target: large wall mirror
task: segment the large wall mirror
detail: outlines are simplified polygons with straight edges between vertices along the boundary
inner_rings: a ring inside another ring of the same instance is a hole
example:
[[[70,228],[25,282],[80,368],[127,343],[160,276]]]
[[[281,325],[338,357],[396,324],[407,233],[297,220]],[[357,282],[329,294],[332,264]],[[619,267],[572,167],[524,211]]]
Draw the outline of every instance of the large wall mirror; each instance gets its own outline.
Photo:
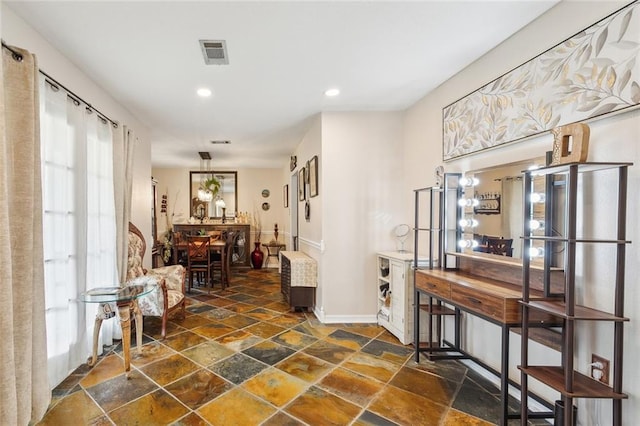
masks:
[[[195,171],[190,171],[190,215],[195,218],[200,219],[207,217],[212,218],[222,218],[223,214],[223,206],[226,217],[235,217],[237,214],[237,171],[209,171],[205,172]],[[212,176],[220,182],[220,187],[218,192],[211,201],[203,201],[198,198],[198,190],[202,181]]]
[[[510,246],[504,255],[515,258],[523,258],[523,235],[523,198],[524,188],[522,171],[534,165],[542,166],[546,163],[544,156],[530,160],[502,165],[485,169],[467,172],[465,176],[478,178],[478,184],[472,188],[473,194],[466,195],[477,199],[478,203],[472,210],[473,219],[477,220],[477,226],[473,228],[473,238],[480,245],[472,250],[479,252],[486,252],[488,239],[505,239]],[[564,189],[562,185],[555,185],[554,192],[559,192],[553,199],[560,200],[554,209],[554,236],[562,234],[564,227],[563,213],[561,215],[563,194]],[[536,177],[533,182],[534,191],[543,193],[545,189],[545,177]],[[562,266],[562,250],[558,248],[556,255],[552,260],[553,266]],[[542,202],[534,206],[534,220],[538,214],[542,218],[545,206]]]

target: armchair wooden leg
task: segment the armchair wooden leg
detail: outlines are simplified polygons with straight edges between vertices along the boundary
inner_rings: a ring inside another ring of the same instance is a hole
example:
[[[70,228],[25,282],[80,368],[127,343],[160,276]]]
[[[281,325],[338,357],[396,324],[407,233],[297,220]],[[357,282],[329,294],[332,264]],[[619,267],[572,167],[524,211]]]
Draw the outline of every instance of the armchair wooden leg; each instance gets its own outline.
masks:
[[[167,319],[167,315],[166,310],[162,317],[161,340],[162,339],[163,341],[166,337],[166,331]]]

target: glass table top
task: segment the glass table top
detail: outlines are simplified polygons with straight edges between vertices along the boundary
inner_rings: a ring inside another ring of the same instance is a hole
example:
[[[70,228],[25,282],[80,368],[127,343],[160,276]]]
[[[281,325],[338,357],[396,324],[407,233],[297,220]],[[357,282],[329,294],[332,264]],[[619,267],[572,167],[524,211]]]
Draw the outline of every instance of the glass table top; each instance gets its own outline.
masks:
[[[146,283],[144,284],[139,284],[122,287],[104,287],[94,288],[80,294],[78,300],[89,303],[127,302],[136,299],[152,291],[157,288],[157,283]]]

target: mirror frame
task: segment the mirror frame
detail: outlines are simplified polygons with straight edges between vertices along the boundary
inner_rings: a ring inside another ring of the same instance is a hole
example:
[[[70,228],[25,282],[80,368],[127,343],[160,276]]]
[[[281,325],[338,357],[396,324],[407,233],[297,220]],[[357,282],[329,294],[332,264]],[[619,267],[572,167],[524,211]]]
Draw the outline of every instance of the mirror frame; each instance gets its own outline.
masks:
[[[195,217],[192,204],[192,201],[197,193],[197,188],[195,195],[193,185],[194,184],[194,175],[199,183],[199,175],[203,174],[206,175],[233,175],[234,183],[234,201],[235,211],[226,210],[226,217],[233,217],[237,216],[238,210],[238,186],[237,171],[190,171],[189,174],[189,216]],[[221,216],[213,216],[209,214],[207,217],[212,218],[221,218]]]

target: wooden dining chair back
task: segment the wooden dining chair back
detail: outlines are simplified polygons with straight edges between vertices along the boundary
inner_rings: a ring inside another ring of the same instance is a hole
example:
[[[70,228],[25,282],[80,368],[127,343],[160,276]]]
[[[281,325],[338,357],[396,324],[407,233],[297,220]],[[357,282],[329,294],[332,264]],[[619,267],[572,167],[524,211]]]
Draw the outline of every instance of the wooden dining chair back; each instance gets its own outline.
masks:
[[[214,230],[212,231],[208,231],[207,234],[212,242],[220,240],[222,237],[222,233],[223,232]]]
[[[212,280],[215,280],[216,276],[220,278],[221,288],[224,289],[226,285],[226,272],[225,268],[226,260],[225,256],[226,254],[226,244],[224,240],[226,237],[227,231],[225,231],[220,233],[220,237],[216,240],[212,241],[212,245],[215,245],[216,250],[212,250],[211,256],[213,270],[212,275]]]
[[[210,236],[187,236],[187,269],[189,277],[188,291],[190,292],[194,282],[194,273],[198,276],[202,276],[205,286],[211,283],[212,263],[209,255],[210,251]]]
[[[173,250],[177,250],[177,247],[184,241],[186,241],[186,235],[181,232],[174,232],[172,235],[172,240]],[[175,257],[176,261],[176,264],[182,265],[186,270],[188,262],[187,255],[184,251],[178,251]]]
[[[235,231],[229,231],[226,236],[225,255],[225,266],[224,264],[225,276],[224,284],[227,288],[230,284],[231,272],[231,266],[233,259],[234,248],[237,243],[239,233]]]
[[[487,253],[505,256],[512,257],[513,250],[512,246],[513,242],[513,239],[493,238],[487,238]]]

